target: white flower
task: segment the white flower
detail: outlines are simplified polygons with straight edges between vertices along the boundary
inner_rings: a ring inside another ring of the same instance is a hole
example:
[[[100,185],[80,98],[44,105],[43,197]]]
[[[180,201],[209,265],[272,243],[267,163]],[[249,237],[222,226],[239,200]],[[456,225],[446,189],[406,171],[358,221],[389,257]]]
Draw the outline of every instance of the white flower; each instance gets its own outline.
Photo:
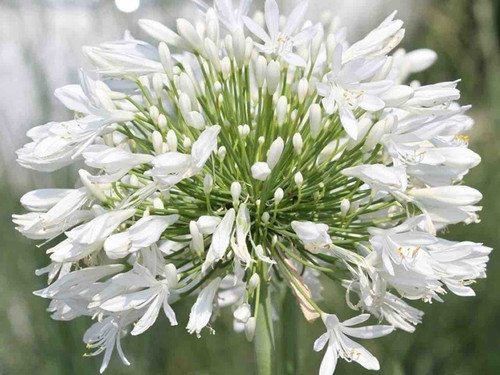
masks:
[[[221,282],[221,278],[215,278],[201,291],[196,301],[191,310],[188,324],[186,328],[190,334],[195,333],[199,338],[201,330],[210,322],[210,320],[212,313],[215,295]]]
[[[407,187],[407,178],[405,169],[402,167],[389,167],[379,164],[372,164],[370,165],[362,165],[344,169],[342,172],[345,176],[358,178],[370,186],[374,190],[387,192],[396,191],[405,192]]]
[[[175,314],[168,302],[170,294],[170,290],[177,285],[177,272],[174,266],[170,265],[165,268],[165,279],[159,281],[154,276],[147,268],[135,263],[132,271],[120,278],[120,285],[127,287],[141,290],[117,296],[106,301],[99,306],[103,309],[112,312],[119,312],[134,309],[138,310],[147,307],[146,311],[142,315],[135,325],[131,333],[133,335],[138,335],[146,331],[155,322],[162,307],[171,325],[177,325]]]
[[[306,67],[306,61],[300,56],[294,52],[294,49],[308,42],[314,37],[318,30],[318,26],[311,26],[297,32],[303,25],[304,19],[307,9],[307,1],[301,1],[291,13],[284,27],[280,30],[279,20],[280,16],[278,6],[275,0],[266,0],[265,5],[265,19],[268,32],[264,31],[260,25],[250,18],[244,17],[245,24],[249,30],[265,43],[263,45],[258,43],[255,44],[258,49],[264,53],[276,55],[281,57],[289,64],[302,67]]]
[[[230,239],[235,219],[235,209],[229,209],[213,234],[211,244],[207,252],[206,259],[203,264],[202,271],[204,273],[216,262],[223,258],[230,244]]]
[[[378,325],[376,326],[354,327],[353,326],[363,323],[369,319],[370,314],[363,314],[340,323],[336,315],[330,314],[323,314],[322,319],[328,331],[315,341],[314,346],[314,351],[321,351],[327,344],[327,348],[321,366],[319,373],[321,375],[330,375],[334,373],[337,363],[339,357],[348,361],[354,361],[358,363],[368,370],[379,370],[380,366],[378,360],[362,346],[351,340],[348,336],[364,339],[371,339],[389,335],[395,327]]]
[[[460,106],[459,81],[406,84],[410,74],[428,69],[437,58],[433,50],[393,51],[404,36],[403,23],[392,14],[358,42],[348,43],[346,27],[339,29],[337,21],[322,25],[306,21],[307,1],[300,1],[288,17],[280,16],[276,0],[265,0],[265,12],[249,13],[252,0],[214,0],[213,5],[194,0],[205,14],[198,20],[176,19],[176,32],[154,20],[139,20],[140,28],[159,43],[158,47],[133,38],[127,31],[123,39],[83,49],[97,80],[82,70],[79,84],[56,89],[55,96],[75,115],[72,120],[36,126],[26,134],[32,140],[17,152],[20,165],[48,173],[82,161],[94,171],[79,169],[79,185],[66,189],[38,189],[20,198],[28,213],[12,216],[18,232],[29,238],[46,241],[49,263],[35,274],[47,274],[49,286],[34,293],[50,300],[49,311],[53,319],[66,321],[85,316],[98,319],[83,337],[92,355],[104,354],[101,371],[105,371],[115,347],[126,365],[119,341],[128,331],[138,336],[152,326],[163,309],[172,326],[178,323],[173,303],[191,296],[196,298],[187,325],[188,332],[198,334],[219,316],[218,309],[232,308],[234,330],[260,342],[262,315],[273,311],[273,320],[281,318],[277,291],[291,290],[306,320],[311,322],[322,316],[328,331],[316,341],[315,350],[328,346],[319,374],[333,374],[338,357],[358,362],[368,369],[379,369],[378,360],[348,337],[373,338],[389,334],[395,327],[412,333],[424,314],[409,304],[409,300],[443,301],[447,290],[459,296],[474,296],[471,283],[485,277],[490,248],[477,243],[447,241],[436,235],[453,223],[479,223],[481,193],[463,183],[468,171],[479,164],[482,158],[468,147],[474,120],[465,114],[470,106]],[[346,288],[346,304],[352,309],[368,313],[392,326],[352,327],[370,317],[365,314],[342,323],[322,310],[322,295],[338,284]]]
[[[293,221],[291,224],[292,228],[298,236],[301,241],[306,249],[314,253],[319,253],[317,252],[323,251],[329,248],[332,243],[332,241],[328,233],[329,229],[327,225],[310,222],[305,222]]]
[[[157,182],[166,189],[170,188],[184,179],[189,178],[199,173],[212,153],[216,149],[217,143],[217,136],[220,130],[220,126],[212,126],[204,131],[193,145],[191,150],[191,154],[184,154],[177,152],[169,152],[155,157],[152,162],[154,167],[149,174],[153,176]]]

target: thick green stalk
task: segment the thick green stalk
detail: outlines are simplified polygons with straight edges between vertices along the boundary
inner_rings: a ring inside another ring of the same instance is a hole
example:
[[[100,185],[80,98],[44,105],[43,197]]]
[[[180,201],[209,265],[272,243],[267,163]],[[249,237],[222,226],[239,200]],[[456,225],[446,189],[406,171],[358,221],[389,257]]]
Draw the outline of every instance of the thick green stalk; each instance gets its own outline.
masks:
[[[260,293],[259,308],[257,318],[256,333],[254,342],[254,346],[256,357],[257,375],[275,375],[276,373],[275,366],[274,337],[270,295],[267,284],[263,282],[260,287],[261,289]]]
[[[297,338],[298,328],[298,321],[296,299],[292,292],[291,288],[287,288],[283,301],[281,318],[282,352],[282,375],[295,375],[299,373],[298,342]]]

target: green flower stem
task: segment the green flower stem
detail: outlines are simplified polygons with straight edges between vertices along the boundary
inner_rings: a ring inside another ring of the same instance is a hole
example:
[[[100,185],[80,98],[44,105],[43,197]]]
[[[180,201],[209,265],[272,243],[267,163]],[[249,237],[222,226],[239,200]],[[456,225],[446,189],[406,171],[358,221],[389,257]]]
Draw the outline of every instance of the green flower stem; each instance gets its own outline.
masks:
[[[271,296],[266,282],[262,282],[260,287],[259,312],[257,316],[256,333],[254,343],[254,347],[256,358],[257,375],[276,375],[275,362],[275,355],[274,334],[272,318],[271,303]],[[261,273],[264,278],[267,273],[264,266],[264,271]]]
[[[298,329],[299,319],[296,302],[296,299],[291,290],[291,288],[286,288],[285,296],[284,296],[283,301],[281,319],[281,335],[282,333],[281,342],[282,359],[281,364],[281,373],[284,375],[294,375],[299,374],[298,338]]]

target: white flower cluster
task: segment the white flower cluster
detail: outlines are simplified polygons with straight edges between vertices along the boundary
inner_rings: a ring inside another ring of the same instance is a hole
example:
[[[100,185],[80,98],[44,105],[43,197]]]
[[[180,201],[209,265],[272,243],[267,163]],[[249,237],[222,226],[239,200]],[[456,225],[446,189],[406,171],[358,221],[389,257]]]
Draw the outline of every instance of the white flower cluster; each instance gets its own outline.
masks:
[[[218,308],[231,306],[237,328],[253,339],[263,296],[276,297],[280,288],[289,287],[309,322],[321,317],[328,331],[313,344],[316,351],[327,349],[319,374],[333,374],[339,357],[377,371],[379,361],[351,338],[376,338],[398,329],[413,332],[423,313],[407,304],[407,300],[441,301],[447,290],[461,296],[475,295],[469,284],[484,276],[490,248],[471,242],[452,242],[436,236],[450,224],[478,222],[480,192],[461,183],[464,176],[481,161],[479,156],[468,148],[467,134],[474,123],[459,103],[458,81],[426,85],[404,83],[410,74],[429,68],[437,58],[435,52],[423,49],[407,53],[401,49],[393,52],[404,36],[403,22],[392,14],[363,39],[351,45],[336,19],[318,25],[305,20],[307,4],[304,0],[286,17],[280,14],[276,0],[265,0],[265,11],[249,16],[251,0],[242,0],[237,9],[229,0],[215,0],[213,7],[196,0],[204,16],[197,24],[178,18],[175,31],[153,20],[140,20],[141,29],[160,44],[156,47],[126,34],[125,39],[83,49],[94,68],[92,74],[82,71],[80,84],[61,87],[54,95],[76,115],[71,120],[40,125],[27,132],[32,141],[17,152],[20,165],[46,173],[83,161],[90,169],[79,171],[80,183],[74,189],[41,189],[25,194],[20,200],[29,213],[13,216],[18,230],[28,238],[46,241],[51,264],[37,273],[48,273],[49,287],[34,293],[51,301],[49,310],[55,320],[69,320],[85,315],[96,320],[83,337],[92,356],[104,351],[103,372],[115,347],[124,363],[128,364],[119,342],[124,333],[141,334],[154,324],[162,308],[171,325],[179,324],[172,306],[187,295],[197,296],[187,323],[187,332],[199,334],[210,325]],[[320,309],[321,288],[345,287],[348,305],[362,314],[341,323],[337,317]],[[373,316],[389,325],[354,327]]]

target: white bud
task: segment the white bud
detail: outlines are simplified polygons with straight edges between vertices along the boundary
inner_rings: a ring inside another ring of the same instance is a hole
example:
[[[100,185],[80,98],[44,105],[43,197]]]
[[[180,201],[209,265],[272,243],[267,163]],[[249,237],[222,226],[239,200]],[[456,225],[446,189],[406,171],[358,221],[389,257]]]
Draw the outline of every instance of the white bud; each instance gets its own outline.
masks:
[[[160,114],[158,118],[158,124],[157,124],[159,129],[164,132],[166,130],[167,126],[167,119],[165,115],[164,114]]]
[[[288,109],[288,104],[286,96],[281,96],[278,101],[276,108],[276,112],[277,122],[278,126],[282,126],[285,123],[287,115]]]
[[[231,35],[226,35],[224,39],[224,45],[228,55],[229,59],[233,60],[234,56],[233,43],[233,39]]]
[[[296,184],[299,189],[302,187],[303,183],[303,175],[299,172],[297,172],[294,177],[295,184]]]
[[[210,174],[206,174],[204,179],[204,183],[203,188],[205,194],[208,195],[211,193],[213,186],[213,179],[211,175]]]
[[[250,278],[250,279],[248,282],[248,288],[250,292],[253,292],[260,284],[260,276],[256,273],[254,273]]]
[[[244,323],[246,323],[251,316],[251,312],[250,305],[247,303],[243,303],[234,311],[233,316],[237,321]]]
[[[371,119],[367,117],[363,117],[363,118],[359,120],[357,125],[358,127],[358,134],[357,139],[354,139],[350,138],[347,144],[346,148],[347,150],[351,150],[355,147],[361,142],[363,141],[366,135],[370,129],[372,127],[373,123]]]
[[[218,44],[219,40],[219,24],[217,16],[213,10],[214,9],[209,9],[207,12],[207,24],[206,33],[207,37],[211,39],[215,44]]]
[[[270,217],[270,215],[267,211],[263,213],[261,217],[263,223],[265,224],[269,223]]]
[[[217,152],[218,157],[220,160],[224,160],[225,157],[227,152],[225,147],[223,146],[219,147],[219,148]]]
[[[246,66],[248,65],[252,56],[254,49],[254,42],[252,38],[251,37],[247,37],[245,41],[245,60],[244,62]]]
[[[349,211],[351,205],[349,200],[347,199],[343,199],[340,206],[341,214],[344,218],[345,217]]]
[[[173,79],[173,66],[170,51],[166,43],[162,42],[161,42],[159,46],[159,52],[160,60],[162,64],[164,70],[168,78],[171,80]]]
[[[334,34],[329,34],[327,38],[326,45],[327,57],[327,61],[329,65],[332,62],[333,54],[337,44],[336,39]]]
[[[252,176],[254,179],[262,181],[266,180],[267,178],[271,173],[271,169],[270,169],[268,164],[264,162],[256,162],[251,168]]]
[[[188,94],[184,93],[180,93],[178,100],[178,105],[184,119],[187,120],[188,115],[191,111],[191,101]]]
[[[245,326],[245,335],[248,341],[253,341],[255,335],[256,327],[256,318],[254,317],[250,317],[246,323]]]
[[[311,135],[313,139],[317,138],[321,130],[321,123],[322,119],[321,108],[319,104],[315,103],[313,104],[312,104],[309,110],[309,118]]]
[[[192,145],[192,142],[190,138],[186,137],[184,137],[183,142],[183,146],[186,151],[190,149]]]
[[[190,233],[192,238],[191,245],[192,250],[193,250],[198,254],[200,254],[204,252],[204,246],[203,235],[201,234],[197,224],[195,221],[191,221],[189,225]]]
[[[188,44],[194,51],[203,54],[204,50],[203,47],[203,43],[197,31],[191,23],[185,19],[179,18],[176,23],[177,25],[177,30],[179,34]]]
[[[106,203],[107,199],[106,196],[103,191],[98,185],[91,182],[89,178],[91,175],[88,171],[81,169],[80,169],[78,173],[79,173],[80,179],[85,187],[87,188],[90,193],[101,201]]]
[[[324,32],[322,27],[320,27],[317,32],[311,43],[311,59],[312,61],[316,61],[322,44],[324,39]]]
[[[271,146],[267,153],[267,163],[270,169],[272,169],[276,166],[279,161],[283,151],[284,147],[284,142],[282,138],[278,137],[271,145]]]
[[[222,74],[224,79],[227,80],[229,76],[231,73],[231,64],[230,59],[226,56],[221,60],[221,64]]]
[[[155,93],[158,98],[160,97],[163,89],[163,80],[162,76],[158,73],[155,73],[153,76],[153,86]]]
[[[195,111],[191,111],[188,115],[186,121],[187,125],[194,128],[199,130],[203,130],[205,127],[205,120],[203,116],[199,112]]]
[[[208,59],[211,63],[217,72],[221,72],[221,63],[219,58],[217,46],[215,44],[211,39],[207,38],[206,38],[204,43],[205,47],[206,54]]]
[[[140,183],[137,176],[135,175],[131,175],[130,178],[130,182],[129,180],[130,185],[137,187],[140,186]]]
[[[214,88],[213,86],[214,91],[216,94],[220,94],[221,93],[223,88],[221,83],[218,81],[217,80],[214,84]]]
[[[245,139],[250,133],[250,128],[249,126],[245,124],[246,125],[239,125],[238,128],[238,132],[241,138]]]
[[[154,208],[158,210],[163,210],[165,208],[162,200],[158,197],[156,197],[153,201],[153,208]]]
[[[307,96],[309,88],[308,80],[306,78],[302,78],[299,82],[298,85],[297,92],[299,103],[302,104]]]
[[[303,141],[302,137],[300,133],[295,133],[292,140],[295,153],[299,156],[302,152],[303,146]]]
[[[234,203],[238,202],[242,191],[241,184],[238,182],[236,181],[231,184],[231,195]]]
[[[177,146],[178,142],[177,137],[174,131],[173,130],[169,130],[167,133],[166,138],[167,144],[171,152],[176,152],[177,150]]]
[[[394,117],[388,116],[382,120],[378,121],[371,129],[361,150],[365,153],[372,150],[380,141],[384,135],[391,131],[392,127],[394,123]]]
[[[232,35],[233,37],[232,43],[234,55],[237,64],[239,68],[243,67],[245,63],[246,43],[245,37],[243,31],[241,27],[236,27]]]
[[[261,55],[260,54],[256,61],[255,76],[258,88],[262,88],[265,80],[267,67],[267,62],[265,57]]]
[[[279,204],[282,200],[284,196],[284,192],[283,189],[279,188],[275,190],[274,196],[274,200],[276,205],[280,205]]]
[[[158,118],[160,114],[159,109],[155,106],[151,106],[149,109],[149,113],[152,120],[154,124],[158,124]]]
[[[273,95],[276,91],[279,85],[280,78],[281,72],[281,68],[280,63],[274,60],[271,60],[267,66],[266,73],[267,88],[269,95]]]
[[[158,155],[163,153],[163,138],[160,132],[158,131],[154,131],[152,134],[152,140],[153,148],[156,154]]]
[[[291,120],[292,122],[296,121],[296,120],[298,116],[298,109],[297,111],[296,109],[292,111],[291,114]]]
[[[196,96],[196,91],[192,81],[189,75],[184,72],[180,74],[180,80],[179,82],[180,90],[188,95],[190,99],[192,108],[197,109],[198,108],[198,104]]]
[[[261,147],[265,142],[265,138],[264,136],[260,136],[258,139],[258,143]]]

